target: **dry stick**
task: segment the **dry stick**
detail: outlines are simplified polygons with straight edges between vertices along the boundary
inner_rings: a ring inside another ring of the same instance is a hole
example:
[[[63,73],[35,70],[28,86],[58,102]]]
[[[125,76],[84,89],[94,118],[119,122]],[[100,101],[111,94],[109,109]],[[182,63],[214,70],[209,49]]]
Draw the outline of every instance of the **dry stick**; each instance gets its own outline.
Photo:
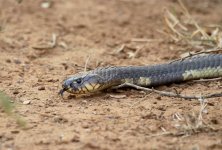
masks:
[[[52,49],[56,47],[57,43],[57,35],[56,34],[52,34],[52,43],[51,43],[47,46],[42,47],[40,46],[33,46],[32,48],[36,49],[37,50],[50,49]]]
[[[133,60],[138,54],[145,46],[141,46],[143,47],[138,48],[135,52],[132,57]]]
[[[219,78],[206,79],[193,80],[192,82],[203,82],[216,81],[222,80],[222,77],[217,77]]]
[[[222,48],[220,47],[216,47],[216,48],[205,50],[191,54],[193,53],[189,52],[189,55],[178,59],[176,59],[170,62],[171,63],[178,61],[182,61],[188,58],[198,55],[206,53],[210,53],[222,51]]]
[[[88,71],[87,70],[87,67],[90,57],[91,56],[88,56],[85,63],[84,68],[84,72]]]
[[[131,39],[131,42],[160,42],[164,40],[162,39],[153,39],[139,38],[135,38]]]
[[[121,47],[114,52],[115,53],[117,54],[124,50],[124,48],[127,46],[124,44],[122,44]]]
[[[114,87],[114,89],[116,89],[124,87],[132,87],[139,90],[142,90],[156,93],[163,96],[173,97],[187,99],[205,99],[209,98],[222,97],[222,93],[215,93],[202,96],[190,95],[184,95],[176,93],[171,92],[163,91],[156,90],[152,88],[152,89],[139,86],[134,84],[129,83],[125,83],[123,84],[122,84],[118,86]]]

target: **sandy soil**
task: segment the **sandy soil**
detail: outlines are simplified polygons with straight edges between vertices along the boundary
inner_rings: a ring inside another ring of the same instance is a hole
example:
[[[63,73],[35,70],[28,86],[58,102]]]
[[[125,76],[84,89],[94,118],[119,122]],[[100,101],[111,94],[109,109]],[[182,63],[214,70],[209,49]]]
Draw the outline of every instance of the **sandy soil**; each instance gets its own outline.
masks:
[[[19,4],[14,0],[0,0],[0,90],[9,95],[17,106],[16,112],[22,116],[27,123],[26,129],[22,129],[16,124],[15,120],[7,116],[4,112],[0,112],[0,149],[16,150],[33,149],[57,149],[61,150],[76,149],[188,149],[192,150],[205,149],[222,149],[222,107],[221,98],[210,99],[206,108],[202,115],[204,123],[198,127],[198,115],[200,111],[200,103],[196,100],[188,101],[177,98],[162,97],[153,93],[149,94],[131,89],[121,90],[110,92],[105,92],[94,96],[78,98],[71,97],[66,94],[64,99],[57,95],[61,87],[61,82],[68,76],[83,70],[86,61],[89,56],[88,68],[92,69],[98,66],[119,65],[147,65],[161,63],[177,58],[187,51],[187,45],[173,42],[169,37],[159,32],[166,28],[163,19],[163,8],[170,8],[179,6],[175,0],[109,0],[54,0],[49,8],[41,8],[42,0],[34,1],[24,0]],[[204,0],[190,0],[185,2],[194,17],[201,23],[205,25],[222,23],[221,1],[217,0],[210,1]],[[221,82],[192,83],[185,83],[159,87],[156,89],[173,91],[173,89],[186,94],[210,93],[221,90]],[[135,38],[155,39],[151,42],[131,42]],[[58,36],[54,48],[49,45],[54,35]],[[116,53],[124,43],[127,47],[122,52]],[[139,49],[136,56],[132,58],[132,54]]]

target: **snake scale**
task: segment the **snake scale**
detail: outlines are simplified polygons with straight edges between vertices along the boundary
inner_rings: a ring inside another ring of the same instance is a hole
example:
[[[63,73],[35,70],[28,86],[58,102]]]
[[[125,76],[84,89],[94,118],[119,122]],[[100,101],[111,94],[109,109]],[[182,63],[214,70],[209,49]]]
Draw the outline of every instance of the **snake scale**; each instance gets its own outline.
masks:
[[[222,77],[222,54],[207,54],[209,55],[198,56],[194,56],[186,59],[168,63],[156,65],[146,66],[131,66],[109,67],[99,68],[86,72],[81,72],[74,75],[64,81],[62,85],[62,90],[59,92],[62,96],[65,91],[76,95],[92,93],[120,85],[125,83],[129,83],[144,87],[151,87],[155,86],[181,82],[198,79],[211,78]]]

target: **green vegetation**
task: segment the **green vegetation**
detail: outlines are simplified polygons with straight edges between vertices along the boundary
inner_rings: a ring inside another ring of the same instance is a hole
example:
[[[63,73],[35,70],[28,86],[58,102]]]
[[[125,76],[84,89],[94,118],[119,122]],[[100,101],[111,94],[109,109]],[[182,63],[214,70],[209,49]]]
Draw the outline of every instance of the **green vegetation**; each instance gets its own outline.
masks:
[[[14,113],[13,111],[15,108],[15,106],[10,102],[12,101],[7,95],[0,91],[0,106],[7,115],[8,113],[8,115],[13,117],[13,119],[14,117],[17,123],[20,127],[25,127],[26,123],[19,115]]]

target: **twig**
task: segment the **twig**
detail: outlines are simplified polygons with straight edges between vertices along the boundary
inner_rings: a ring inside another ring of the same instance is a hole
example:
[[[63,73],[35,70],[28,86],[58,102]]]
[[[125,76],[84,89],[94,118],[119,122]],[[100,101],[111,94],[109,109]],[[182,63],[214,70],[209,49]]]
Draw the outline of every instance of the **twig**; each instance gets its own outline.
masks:
[[[117,54],[124,50],[124,49],[126,45],[124,44],[122,44],[120,48],[119,48],[113,53],[117,53]]]
[[[131,42],[160,42],[164,40],[162,39],[152,39],[138,38],[135,38],[131,39]]]
[[[203,82],[216,81],[222,80],[222,77],[219,77],[219,78],[205,79],[193,80],[193,82]]]
[[[152,88],[152,89],[139,86],[134,84],[129,83],[126,83],[122,84],[118,86],[114,87],[116,89],[124,87],[132,87],[139,90],[145,90],[143,91],[153,92],[163,96],[173,97],[187,99],[203,99],[201,98],[205,99],[209,98],[222,97],[222,92],[220,93],[216,93],[210,94],[203,96],[189,95],[185,95],[171,92],[163,91],[156,90]]]
[[[218,47],[216,48],[210,49],[201,51],[199,52],[193,53],[189,52],[188,54],[189,55],[178,59],[176,59],[170,62],[171,63],[178,61],[182,61],[188,58],[190,58],[197,55],[208,53],[210,53],[222,51],[222,48]]]
[[[50,49],[52,49],[56,47],[57,43],[57,35],[56,34],[52,34],[52,43],[51,43],[47,46],[33,46],[32,48],[36,49],[37,50]]]
[[[135,51],[136,52],[130,55],[129,53],[129,57],[131,57],[133,59],[137,56],[140,51],[145,47],[143,46],[139,48]]]
[[[161,132],[163,133],[152,134],[145,137],[149,137],[147,138],[151,137],[155,137],[167,135],[174,135],[174,133],[170,132]]]

